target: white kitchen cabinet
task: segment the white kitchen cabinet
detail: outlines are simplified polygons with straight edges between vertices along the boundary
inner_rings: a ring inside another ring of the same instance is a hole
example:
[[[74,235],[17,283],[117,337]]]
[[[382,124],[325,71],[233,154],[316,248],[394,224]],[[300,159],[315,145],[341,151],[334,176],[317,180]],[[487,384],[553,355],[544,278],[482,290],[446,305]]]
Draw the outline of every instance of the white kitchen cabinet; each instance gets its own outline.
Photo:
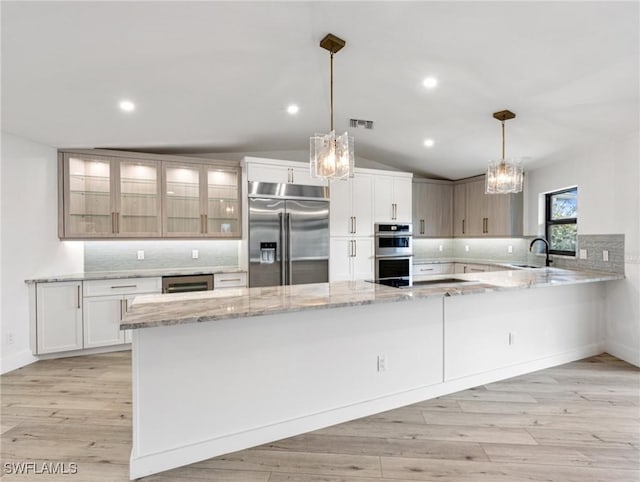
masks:
[[[247,272],[236,272],[234,273],[216,273],[213,275],[214,279],[214,288],[215,290],[227,288],[247,287]]]
[[[413,220],[413,232],[414,238],[434,238],[452,237],[453,224],[452,220],[453,214],[453,187],[452,182],[427,179],[414,179],[412,187],[413,210],[412,208]]]
[[[82,282],[78,281],[67,282],[37,283],[35,290],[36,295],[35,314],[35,333],[36,341],[35,345],[37,354],[44,354],[81,349],[83,348]]]
[[[430,279],[431,276],[438,275],[449,274],[453,274],[453,263],[421,263],[419,264],[414,264],[413,269],[413,281],[421,281]]]
[[[346,180],[338,180],[330,182],[330,236],[373,236],[373,175],[356,171],[353,178]]]
[[[405,173],[398,173],[397,175],[383,174],[378,174],[374,176],[374,222],[412,222],[412,175]]]
[[[374,250],[374,242],[372,237],[354,238],[330,238],[330,281],[361,280],[374,279],[374,258],[373,254]]]
[[[130,304],[138,294],[161,293],[161,278],[156,277],[152,278],[138,278],[107,280],[93,280],[84,282],[84,348],[90,348],[122,344],[127,342],[127,335],[120,328],[120,323]]]
[[[292,184],[322,186],[327,186],[327,181],[320,178],[312,178],[309,164],[299,162],[250,157],[244,157],[243,162],[246,167],[248,181],[266,182],[282,184]]]
[[[85,320],[84,327],[84,348],[88,348],[120,344],[125,342],[124,338],[124,334],[119,327],[124,311],[124,300],[122,296],[105,296],[103,297],[91,297],[85,298],[84,303],[83,315]]]
[[[491,265],[480,264],[474,263],[454,263],[454,273],[458,274],[473,273],[478,273],[492,271]]]

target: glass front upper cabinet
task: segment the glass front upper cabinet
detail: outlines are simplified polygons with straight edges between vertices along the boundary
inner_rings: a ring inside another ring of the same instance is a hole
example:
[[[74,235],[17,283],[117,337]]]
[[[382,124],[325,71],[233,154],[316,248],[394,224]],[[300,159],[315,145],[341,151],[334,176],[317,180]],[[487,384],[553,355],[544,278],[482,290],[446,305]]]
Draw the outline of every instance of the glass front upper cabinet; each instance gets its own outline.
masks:
[[[135,153],[96,151],[95,155],[90,151],[60,151],[61,182],[59,235],[61,239],[124,238],[239,238],[241,234],[240,169],[235,165],[222,161],[208,162],[173,156],[142,155],[138,158]]]
[[[99,237],[112,236],[115,232],[115,221],[112,190],[112,160],[104,158],[89,158],[67,154],[64,159],[66,176],[64,194],[64,229],[65,237]]]
[[[225,237],[236,237],[240,236],[240,220],[239,197],[238,187],[239,185],[239,173],[235,171],[221,169],[207,168],[207,196],[206,229],[207,234]]]
[[[164,177],[165,181],[164,192],[164,235],[170,237],[201,237],[204,233],[204,217],[202,212],[201,193],[201,184],[202,170],[200,165],[191,165],[164,163]]]
[[[155,161],[121,160],[119,164],[119,178],[117,198],[116,225],[116,234],[125,237],[156,237],[161,235],[160,163]]]
[[[166,162],[164,167],[165,195],[164,237],[240,237],[239,170],[200,164],[179,164]]]

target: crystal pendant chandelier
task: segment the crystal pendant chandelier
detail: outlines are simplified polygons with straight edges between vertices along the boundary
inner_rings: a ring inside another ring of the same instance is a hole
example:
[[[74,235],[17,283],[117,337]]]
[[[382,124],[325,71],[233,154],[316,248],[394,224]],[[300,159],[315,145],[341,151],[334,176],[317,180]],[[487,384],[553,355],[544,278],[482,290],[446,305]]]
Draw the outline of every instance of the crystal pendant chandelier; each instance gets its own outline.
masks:
[[[333,56],[346,45],[345,41],[332,34],[328,34],[320,41],[320,46],[330,52],[330,132],[326,134],[316,134],[310,138],[310,162],[311,176],[316,178],[333,179],[345,179],[353,176],[354,166],[354,155],[353,138],[346,133],[336,136],[333,119]]]
[[[505,129],[504,125],[506,120],[515,118],[515,114],[507,110],[493,113],[493,117],[501,121],[502,129],[502,159],[489,161],[486,177],[486,183],[485,192],[488,194],[496,194],[517,193],[523,191],[523,171],[520,159],[505,159]]]

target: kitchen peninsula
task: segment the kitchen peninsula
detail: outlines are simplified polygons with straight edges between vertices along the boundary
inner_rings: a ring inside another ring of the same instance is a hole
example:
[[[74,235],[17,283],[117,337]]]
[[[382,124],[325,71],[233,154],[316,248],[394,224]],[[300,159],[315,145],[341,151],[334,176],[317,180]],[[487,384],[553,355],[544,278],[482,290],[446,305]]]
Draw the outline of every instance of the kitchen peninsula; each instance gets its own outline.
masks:
[[[466,282],[401,289],[360,281],[145,296],[138,296],[121,323],[121,329],[133,329],[133,445],[129,476],[135,478],[460,390],[601,353],[604,336],[604,287],[602,282],[623,279],[623,275],[539,268],[455,276]]]

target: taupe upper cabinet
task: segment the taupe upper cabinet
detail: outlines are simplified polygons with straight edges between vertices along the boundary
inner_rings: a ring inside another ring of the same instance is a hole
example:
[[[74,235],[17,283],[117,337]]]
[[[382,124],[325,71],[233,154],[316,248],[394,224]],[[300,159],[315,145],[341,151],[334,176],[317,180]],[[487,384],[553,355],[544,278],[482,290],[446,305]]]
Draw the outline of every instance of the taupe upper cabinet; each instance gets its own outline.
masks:
[[[523,193],[513,194],[485,194],[485,179],[483,175],[479,177],[457,182],[454,187],[454,237],[500,237],[521,236],[523,232]]]
[[[241,237],[240,208],[240,171],[237,165],[220,161],[207,161],[171,156],[98,150],[73,150],[60,152],[60,211],[59,234],[61,239],[128,238],[202,238],[237,238]]]
[[[92,238],[137,237],[151,238],[161,236],[160,163],[156,161],[129,159],[122,159],[106,156],[69,153],[62,153],[63,173],[61,238],[72,239]]]
[[[412,190],[413,198],[413,231],[414,237],[435,237],[439,238],[452,236],[453,197],[453,186],[451,182],[426,179],[415,179],[414,177]]]
[[[204,164],[163,162],[164,176],[164,197],[163,236],[168,237],[216,237],[235,238],[240,237],[240,221],[241,215],[239,199],[240,185],[240,174],[238,169]]]

